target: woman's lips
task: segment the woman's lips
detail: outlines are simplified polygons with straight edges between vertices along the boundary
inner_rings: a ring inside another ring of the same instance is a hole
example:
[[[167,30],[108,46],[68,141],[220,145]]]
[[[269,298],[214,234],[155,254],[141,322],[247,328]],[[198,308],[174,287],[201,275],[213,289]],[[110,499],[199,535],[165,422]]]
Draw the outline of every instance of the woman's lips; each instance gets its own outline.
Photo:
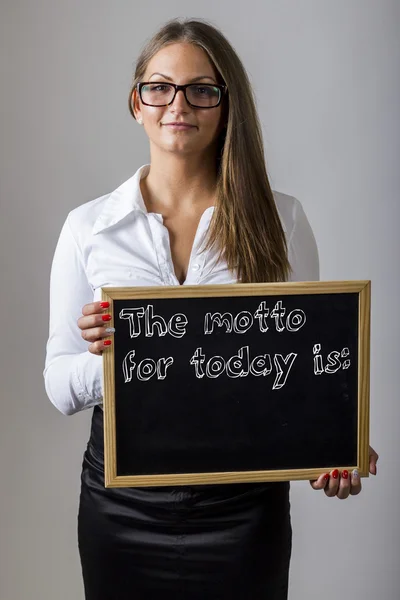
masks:
[[[184,130],[193,129],[194,127],[193,125],[183,124],[164,124],[164,126],[171,128],[169,129],[180,130]]]

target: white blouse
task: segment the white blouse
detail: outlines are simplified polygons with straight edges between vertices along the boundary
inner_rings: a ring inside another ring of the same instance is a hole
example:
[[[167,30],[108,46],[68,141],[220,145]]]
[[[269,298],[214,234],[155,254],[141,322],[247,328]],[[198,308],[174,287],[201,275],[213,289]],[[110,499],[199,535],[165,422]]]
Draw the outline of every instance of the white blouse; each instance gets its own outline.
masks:
[[[88,343],[83,340],[77,322],[85,304],[101,299],[101,286],[135,286],[178,285],[171,256],[168,229],[164,227],[162,215],[147,212],[141,193],[139,180],[148,173],[150,165],[142,165],[133,176],[111,193],[79,206],[69,213],[62,229],[53,258],[50,281],[50,320],[44,374],[46,391],[52,403],[66,416],[102,403],[102,357],[88,353]],[[274,196],[288,244],[288,256],[292,269],[290,281],[310,281],[319,279],[319,264],[317,246],[310,225],[299,201],[293,197],[274,191]],[[218,262],[216,251],[203,251],[202,246],[214,208],[210,207],[204,211],[199,223],[191,253],[185,285],[198,285],[238,283],[234,272],[229,271],[225,262]]]

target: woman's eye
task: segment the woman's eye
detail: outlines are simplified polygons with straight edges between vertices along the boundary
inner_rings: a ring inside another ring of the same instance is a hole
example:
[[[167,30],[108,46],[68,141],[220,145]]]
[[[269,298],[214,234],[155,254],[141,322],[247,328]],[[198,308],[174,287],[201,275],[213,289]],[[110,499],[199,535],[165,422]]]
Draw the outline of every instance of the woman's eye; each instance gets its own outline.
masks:
[[[160,84],[156,84],[154,85],[147,85],[143,87],[143,91],[146,93],[160,93],[167,92],[171,89],[169,85]]]
[[[196,90],[197,93],[202,95],[206,95],[210,93],[210,88],[200,87],[199,86]]]
[[[212,86],[197,86],[193,88],[192,88],[195,95],[199,97],[204,97],[211,98],[218,97],[219,93],[219,89]]]

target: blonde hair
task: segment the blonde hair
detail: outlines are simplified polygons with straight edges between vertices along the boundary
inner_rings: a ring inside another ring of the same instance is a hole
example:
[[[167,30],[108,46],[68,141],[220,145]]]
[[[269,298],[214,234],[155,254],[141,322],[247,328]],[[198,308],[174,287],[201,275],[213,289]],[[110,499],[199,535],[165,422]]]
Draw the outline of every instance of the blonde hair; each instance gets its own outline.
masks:
[[[129,96],[129,108],[133,118],[132,95],[138,82],[142,80],[149,62],[154,55],[165,46],[178,42],[195,44],[206,52],[216,72],[219,81],[228,87],[222,101],[222,117],[227,123],[219,135],[217,157],[217,186],[216,203],[207,238],[207,247],[216,246],[230,269],[236,271],[238,280],[243,283],[278,281],[286,281],[290,270],[287,254],[286,240],[266,171],[261,127],[257,113],[253,90],[242,62],[229,42],[219,30],[203,20],[185,19],[173,19],[165,24],[146,44],[137,60],[134,78]]]

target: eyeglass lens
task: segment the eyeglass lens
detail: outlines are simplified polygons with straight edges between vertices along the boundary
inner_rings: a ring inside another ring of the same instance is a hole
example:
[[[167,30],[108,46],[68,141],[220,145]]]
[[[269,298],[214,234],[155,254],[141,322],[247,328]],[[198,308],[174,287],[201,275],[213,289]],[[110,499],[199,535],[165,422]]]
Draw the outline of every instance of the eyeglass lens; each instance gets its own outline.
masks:
[[[220,89],[211,85],[201,84],[194,84],[186,87],[186,96],[189,103],[195,106],[202,107],[212,107],[218,104],[220,97]],[[168,84],[148,84],[141,87],[141,96],[144,103],[156,106],[162,106],[170,103],[175,93],[175,88]]]

